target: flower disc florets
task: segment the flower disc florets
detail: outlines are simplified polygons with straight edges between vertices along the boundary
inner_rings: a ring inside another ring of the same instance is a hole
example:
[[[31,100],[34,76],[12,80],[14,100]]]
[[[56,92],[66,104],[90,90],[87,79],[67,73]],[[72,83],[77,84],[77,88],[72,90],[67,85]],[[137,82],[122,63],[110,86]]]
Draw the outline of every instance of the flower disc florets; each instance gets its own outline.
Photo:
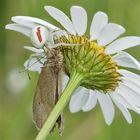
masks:
[[[64,55],[64,66],[67,74],[69,75],[75,71],[79,73],[84,77],[81,85],[87,88],[95,90],[99,90],[105,93],[110,91],[114,91],[118,85],[118,83],[120,80],[120,75],[117,71],[118,67],[114,61],[113,61],[111,56],[106,54],[105,53],[104,48],[97,45],[98,44],[94,41],[89,41],[89,39],[87,37],[83,36],[84,37],[69,35],[68,38],[64,37],[64,36],[59,39],[59,40],[61,43],[72,44],[78,44],[76,45],[66,46],[62,46],[62,50]]]

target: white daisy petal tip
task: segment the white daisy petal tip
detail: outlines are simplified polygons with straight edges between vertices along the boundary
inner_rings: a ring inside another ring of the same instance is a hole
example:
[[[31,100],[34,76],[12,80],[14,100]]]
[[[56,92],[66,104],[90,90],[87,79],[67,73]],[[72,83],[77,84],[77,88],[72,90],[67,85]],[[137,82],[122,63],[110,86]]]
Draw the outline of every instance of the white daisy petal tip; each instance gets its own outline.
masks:
[[[19,18],[23,16],[13,16],[12,18],[11,16],[11,21],[18,23],[19,20],[19,23],[21,19]]]
[[[13,16],[11,20],[21,25],[31,28],[33,28],[38,25],[41,25],[45,27],[51,31],[52,30],[59,30],[59,28],[51,24],[46,21],[43,20],[35,17],[25,16],[14,16],[14,18]]]
[[[108,23],[108,18],[107,14],[101,11],[99,11],[96,13],[95,14],[93,17],[90,29],[90,40],[96,40],[99,36],[102,30]]]
[[[13,23],[14,24],[9,24],[5,26],[5,29],[16,31],[23,34],[28,37],[30,37],[31,30],[27,27],[17,24]]]
[[[132,123],[132,119],[131,115],[126,106],[127,106],[124,101],[120,100],[119,93],[115,92],[117,93],[114,93],[110,94],[111,97],[113,101],[116,105],[118,108],[122,113],[128,123],[131,124]]]
[[[104,118],[107,125],[110,125],[112,122],[114,118],[115,113],[114,106],[110,97],[108,94],[98,93],[97,95],[100,106],[103,113]]]
[[[98,15],[102,16],[101,15],[103,16],[107,18],[108,18],[107,14],[106,13],[102,11],[99,11],[95,13],[96,16],[100,16]]]
[[[83,34],[86,32],[87,26],[87,14],[84,8],[83,8],[79,6],[72,6],[70,10],[72,21],[73,24],[76,31],[79,36],[85,35]]]
[[[111,23],[107,24],[101,32],[97,40],[99,45],[101,46],[105,46],[110,43],[117,38],[122,34],[125,32],[125,28],[120,25],[114,23]]]
[[[108,126],[110,126],[111,125],[113,120],[112,121],[106,120],[105,121]]]
[[[7,24],[5,27],[5,29],[10,29],[10,25],[12,24]]]
[[[47,10],[49,8],[54,8],[54,7],[50,5],[48,5],[44,6],[44,9]]]
[[[86,103],[89,97],[89,90],[85,88],[80,88],[80,86],[78,90],[77,88],[77,91],[72,95],[69,105],[70,112],[75,113],[81,110],[82,110],[82,108]]]
[[[132,124],[133,121],[131,120],[126,122],[129,124]]]
[[[35,27],[36,26],[38,25],[34,22],[31,22],[30,19],[34,18],[33,17],[29,17],[28,16],[29,20],[26,19],[28,17],[25,16],[15,16],[11,18],[11,20],[19,25],[21,25],[25,27],[27,27],[31,29]]]
[[[72,106],[71,108],[72,105],[69,104],[69,109],[71,113],[76,113],[80,110],[75,110]]]
[[[140,107],[139,109],[140,105],[140,101],[139,103],[140,97],[137,93],[138,92],[134,90],[137,90],[133,88],[136,87],[136,86],[128,81],[127,83],[125,82],[121,84],[120,85],[118,88],[118,92],[121,97],[122,95],[123,101],[124,99],[127,103],[127,104],[125,103],[128,107],[130,109],[139,114],[140,114]]]
[[[71,21],[67,15],[58,9],[52,6],[44,6],[44,8],[48,13],[50,16],[51,16],[58,22],[70,33],[74,35],[76,35],[76,32],[74,27]]]
[[[123,37],[114,41],[113,43],[109,44],[107,48],[105,50],[106,53],[109,54],[113,54],[126,49],[134,47],[140,45],[140,37],[134,36],[126,36],[128,37]]]

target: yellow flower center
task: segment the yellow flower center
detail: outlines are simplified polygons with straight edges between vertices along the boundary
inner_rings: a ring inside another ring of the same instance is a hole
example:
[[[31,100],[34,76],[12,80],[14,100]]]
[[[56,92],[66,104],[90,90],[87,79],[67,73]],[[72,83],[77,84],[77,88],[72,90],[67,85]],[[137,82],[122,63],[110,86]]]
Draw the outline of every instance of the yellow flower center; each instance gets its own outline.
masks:
[[[117,72],[118,68],[117,64],[114,62],[111,56],[106,54],[103,47],[98,46],[98,44],[94,41],[89,41],[89,38],[84,36],[76,36],[70,35],[67,37],[64,36],[59,38],[59,43],[72,44],[76,44],[74,45],[67,45],[61,46],[62,48],[62,52],[64,56],[64,64],[65,72],[70,76],[73,71],[75,71],[83,75],[84,78],[83,79],[81,86],[83,86],[87,88],[100,91],[105,93],[108,92],[114,91],[118,85],[118,83],[120,80],[121,75]]]

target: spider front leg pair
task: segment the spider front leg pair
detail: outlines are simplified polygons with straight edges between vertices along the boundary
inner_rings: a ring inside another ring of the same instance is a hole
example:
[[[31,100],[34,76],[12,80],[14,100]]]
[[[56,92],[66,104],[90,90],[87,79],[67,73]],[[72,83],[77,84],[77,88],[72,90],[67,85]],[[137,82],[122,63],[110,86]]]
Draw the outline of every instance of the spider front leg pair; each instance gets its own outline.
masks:
[[[60,46],[79,46],[83,44],[79,44],[75,43],[76,44],[69,43],[69,42],[68,38],[70,34],[67,32],[63,30],[59,30],[55,31],[54,30],[51,34],[50,32],[50,38],[49,42],[51,43],[51,48],[56,48]]]

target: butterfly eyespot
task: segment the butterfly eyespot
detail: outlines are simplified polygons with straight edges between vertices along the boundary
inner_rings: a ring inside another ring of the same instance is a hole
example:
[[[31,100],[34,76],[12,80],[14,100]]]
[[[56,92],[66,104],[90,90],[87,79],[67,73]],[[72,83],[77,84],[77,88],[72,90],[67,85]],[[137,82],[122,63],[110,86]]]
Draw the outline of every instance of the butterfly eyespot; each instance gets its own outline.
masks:
[[[48,36],[48,30],[43,26],[36,26],[36,27],[32,29],[31,35],[31,39],[36,48],[41,48],[46,44]]]

